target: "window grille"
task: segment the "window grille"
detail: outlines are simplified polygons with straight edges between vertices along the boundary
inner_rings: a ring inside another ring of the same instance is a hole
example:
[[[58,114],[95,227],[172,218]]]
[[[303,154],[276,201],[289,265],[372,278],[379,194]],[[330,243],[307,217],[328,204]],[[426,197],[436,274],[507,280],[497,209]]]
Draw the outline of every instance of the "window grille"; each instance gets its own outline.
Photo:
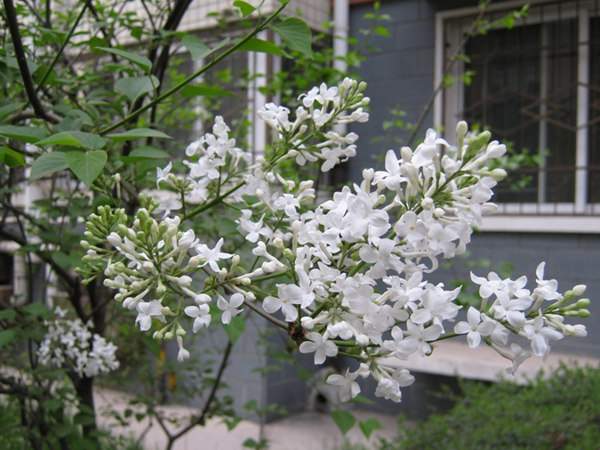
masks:
[[[511,152],[519,155],[520,166],[509,171],[511,175],[498,186],[496,198],[502,213],[585,215],[600,215],[600,0],[590,1],[541,1],[531,6],[528,15],[511,29],[499,28],[490,30],[485,34],[464,38],[478,13],[446,18],[443,25],[444,67],[455,57],[451,72],[444,75],[452,82],[444,89],[441,100],[443,104],[442,123],[448,125],[447,133],[452,134],[451,125],[461,118],[481,128],[490,129],[495,137],[508,143]],[[487,19],[493,20],[505,15],[510,9],[503,8],[489,13]],[[517,2],[511,2],[511,6],[518,7]]]

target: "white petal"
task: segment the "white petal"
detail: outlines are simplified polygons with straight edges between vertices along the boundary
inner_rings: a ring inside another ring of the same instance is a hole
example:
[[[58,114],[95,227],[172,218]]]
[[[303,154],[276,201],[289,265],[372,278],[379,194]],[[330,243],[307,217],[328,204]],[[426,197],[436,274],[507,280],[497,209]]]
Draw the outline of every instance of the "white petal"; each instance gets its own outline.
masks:
[[[470,331],[467,335],[467,341],[470,348],[474,348],[478,347],[481,341],[481,337],[479,333],[474,331]]]

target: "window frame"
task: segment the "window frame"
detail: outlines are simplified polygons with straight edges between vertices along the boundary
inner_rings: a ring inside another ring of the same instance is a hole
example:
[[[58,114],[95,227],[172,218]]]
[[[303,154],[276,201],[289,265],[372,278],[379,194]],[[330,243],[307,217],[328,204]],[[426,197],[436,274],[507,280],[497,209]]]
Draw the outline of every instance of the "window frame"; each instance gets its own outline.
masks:
[[[578,19],[577,40],[577,87],[575,169],[575,189],[573,202],[560,203],[544,202],[544,189],[538,189],[538,202],[508,203],[499,204],[502,215],[493,216],[492,220],[485,220],[482,230],[499,231],[505,228],[509,231],[534,231],[533,227],[524,222],[537,222],[544,231],[600,233],[600,203],[588,203],[588,172],[579,168],[588,168],[588,128],[590,92],[588,88],[590,68],[590,18],[600,16],[598,12],[592,13],[592,3],[588,1],[575,1],[561,2],[555,11],[543,11],[542,15],[536,6],[551,7],[557,5],[556,1],[542,0],[515,0],[488,6],[488,12],[503,13],[530,3],[531,8],[525,24],[533,24],[560,19]],[[471,22],[466,19],[478,15],[478,6],[438,11],[435,18],[434,69],[434,88],[441,85],[447,55],[452,55],[461,43],[462,37]],[[445,135],[451,140],[455,137],[454,127],[445,125],[455,121],[452,111],[462,110],[464,103],[464,89],[462,83],[454,83],[451,87],[442,89],[435,99],[433,107],[433,122],[436,129],[445,131]],[[464,62],[457,60],[450,74],[457,77],[464,73]],[[541,187],[544,182],[544,166],[542,161],[538,183]],[[542,119],[540,123],[540,136],[542,136],[545,123]],[[565,226],[565,219],[571,220],[573,227]],[[546,77],[542,76],[540,83],[543,88]],[[541,114],[546,102],[540,101]],[[540,56],[543,62],[544,57],[542,52]]]

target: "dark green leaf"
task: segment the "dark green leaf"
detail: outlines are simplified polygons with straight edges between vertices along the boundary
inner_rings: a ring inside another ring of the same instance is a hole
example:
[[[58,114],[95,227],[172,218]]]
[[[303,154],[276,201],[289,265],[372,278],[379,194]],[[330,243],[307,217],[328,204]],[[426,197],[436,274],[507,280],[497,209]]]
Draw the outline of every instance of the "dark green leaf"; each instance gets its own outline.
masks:
[[[378,420],[374,418],[369,418],[359,422],[359,426],[364,436],[369,439],[373,432],[377,430],[382,428],[382,424]]]
[[[65,131],[50,136],[40,141],[36,142],[36,145],[40,146],[51,145],[56,145],[95,150],[103,148],[107,141],[99,135],[80,131]]]
[[[80,152],[79,151],[73,152],[65,153],[65,158],[69,167],[77,177],[87,185],[90,186],[93,182],[101,173],[107,161],[107,152],[100,150],[94,150],[96,151]]]
[[[151,69],[152,65],[151,61],[147,58],[143,56],[123,50],[119,49],[103,47],[96,47],[96,49],[105,52],[114,54],[128,60],[133,63],[137,65],[143,69],[147,72]]]
[[[107,137],[117,142],[124,141],[132,140],[151,137],[154,138],[172,139],[171,137],[164,133],[158,130],[147,128],[136,128],[120,133],[109,134]]]
[[[235,343],[243,333],[245,329],[245,319],[239,315],[234,317],[233,317],[230,323],[223,326],[228,336],[231,343],[236,344]]]
[[[242,0],[235,0],[232,5],[236,7],[240,10],[243,17],[246,17],[253,13],[256,9],[254,6]]]
[[[282,39],[289,47],[292,50],[298,51],[309,57],[312,55],[311,45],[312,39],[311,31],[307,24],[301,19],[293,17],[289,17],[275,24],[271,25],[271,27]]]
[[[232,92],[225,89],[217,85],[199,84],[189,84],[182,89],[181,94],[185,97],[213,96],[229,96],[233,95]]]
[[[10,148],[6,147],[0,147],[0,163],[3,163],[10,167],[17,167],[25,165],[25,158],[23,154],[16,151]]]
[[[191,55],[194,60],[200,60],[210,52],[210,49],[197,37],[193,35],[189,34],[183,38],[181,42],[187,49]]]
[[[4,125],[0,127],[0,135],[8,138],[25,142],[32,143],[38,141],[48,135],[45,129],[31,126],[22,126],[8,125]]]
[[[136,77],[122,78],[116,81],[115,86],[116,91],[126,96],[131,101],[135,101],[140,96],[152,92],[158,85],[158,81],[156,77],[145,76],[141,77]]]
[[[68,168],[67,162],[65,158],[65,153],[59,152],[50,152],[42,155],[33,162],[30,175],[30,180],[35,180],[58,171]]]
[[[13,330],[2,330],[4,331],[0,331],[0,348],[1,348],[11,343],[16,337],[16,332]]]
[[[267,53],[272,54],[278,56],[282,56],[284,53],[275,43],[257,38],[252,38],[241,46],[240,45],[239,50],[244,51],[249,51]]]
[[[336,424],[343,434],[345,434],[355,425],[356,421],[355,417],[349,412],[344,410],[335,410],[330,413],[332,418]]]

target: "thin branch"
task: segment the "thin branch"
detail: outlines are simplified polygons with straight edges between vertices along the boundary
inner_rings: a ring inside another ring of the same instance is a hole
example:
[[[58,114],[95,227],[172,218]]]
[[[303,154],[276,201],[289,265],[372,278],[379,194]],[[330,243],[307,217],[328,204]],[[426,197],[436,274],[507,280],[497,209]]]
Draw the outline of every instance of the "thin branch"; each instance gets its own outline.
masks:
[[[212,386],[211,390],[199,417],[192,419],[188,425],[170,437],[167,447],[167,450],[171,450],[175,441],[197,425],[204,424],[213,402],[215,400],[217,391],[219,387],[233,346],[232,342],[228,340],[217,374],[215,381]]]
[[[243,303],[253,311],[265,319],[269,321],[275,325],[287,331],[289,328],[287,323],[280,320],[270,315],[259,308],[255,305],[248,301],[246,301]]]
[[[48,77],[57,63],[59,59],[63,54],[64,50],[69,42],[90,3],[85,2],[79,14],[75,20],[66,37],[51,63],[42,77],[36,89],[36,92],[42,88]]]
[[[270,22],[274,20],[287,5],[287,3],[283,3],[280,7],[251,32],[241,39],[234,45],[215,58],[210,62],[164,93],[143,106],[134,111],[121,120],[99,131],[99,135],[104,135],[128,122],[150,108],[154,105],[173,95],[199,76],[213,67],[229,55],[241,47],[267,26]]]
[[[56,123],[60,120],[55,116],[46,112],[37,95],[33,83],[21,39],[18,24],[16,11],[12,0],[3,0],[4,4],[7,24],[10,32],[16,57],[26,93],[29,101],[33,108],[36,116],[48,122]]]
[[[141,0],[142,5],[146,13],[151,25],[154,34],[156,34],[158,30],[154,21],[153,16],[149,10],[145,0]]]

